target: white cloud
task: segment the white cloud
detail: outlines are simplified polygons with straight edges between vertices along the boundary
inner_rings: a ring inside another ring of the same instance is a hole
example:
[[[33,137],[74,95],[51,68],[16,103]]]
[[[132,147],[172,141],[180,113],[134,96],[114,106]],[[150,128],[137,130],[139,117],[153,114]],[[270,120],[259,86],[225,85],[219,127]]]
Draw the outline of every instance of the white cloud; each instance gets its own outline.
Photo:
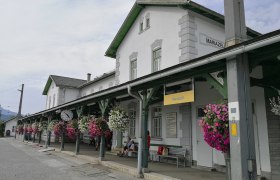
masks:
[[[134,0],[107,0],[103,1],[93,0],[74,1],[64,0],[49,0],[7,1],[0,1],[0,65],[0,75],[1,79],[0,90],[11,93],[0,94],[0,103],[9,105],[16,112],[18,97],[18,92],[10,90],[11,84],[19,85],[24,82],[26,87],[23,112],[35,112],[44,109],[44,98],[41,93],[49,75],[54,74],[85,79],[87,71],[96,76],[114,69],[115,60],[104,57],[104,53],[133,4]],[[28,106],[29,102],[34,100],[34,92],[39,95],[35,101],[41,101],[40,106]]]

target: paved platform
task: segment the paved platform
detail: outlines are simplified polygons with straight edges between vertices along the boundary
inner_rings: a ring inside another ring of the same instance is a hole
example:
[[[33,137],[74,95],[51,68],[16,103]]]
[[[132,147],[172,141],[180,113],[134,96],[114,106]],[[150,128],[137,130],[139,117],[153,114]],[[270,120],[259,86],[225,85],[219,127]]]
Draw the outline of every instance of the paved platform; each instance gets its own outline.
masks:
[[[165,180],[169,179],[196,180],[222,180],[226,179],[225,173],[207,171],[195,168],[185,167],[187,168],[181,167],[177,168],[176,165],[164,163],[153,162],[149,162],[148,165],[150,173],[144,173],[145,179],[150,179]],[[80,154],[76,157],[91,161],[92,162],[97,162],[104,166],[108,166],[109,167],[123,172],[128,173],[133,176],[137,176],[137,158],[120,157],[107,153],[106,152],[104,161],[99,161],[99,151],[96,151],[94,147],[86,144],[81,144],[80,149]],[[74,151],[75,153],[75,143],[65,143],[64,151],[61,152],[71,156],[75,156]],[[56,152],[60,152],[60,143],[51,143],[51,146],[55,148]]]
[[[226,178],[225,174],[220,172],[216,172],[198,169],[198,168],[185,167],[181,167],[177,168],[177,166],[172,164],[163,163],[155,162],[149,162],[148,167],[150,172],[144,174],[144,179],[155,180],[179,180],[177,179],[186,180],[225,180]],[[102,161],[99,160],[99,151],[95,151],[95,147],[85,144],[81,143],[79,155],[75,157],[86,160],[92,163],[98,163],[104,166],[110,167],[111,168],[131,175],[135,177],[137,176],[137,158],[119,157],[115,155],[109,154],[109,152],[106,152],[104,160]],[[51,143],[51,147],[55,148],[55,152],[50,153],[62,153],[67,154],[70,156],[75,156],[75,149],[75,143],[65,143],[64,150],[60,152],[60,143]],[[43,149],[45,144],[43,140],[40,145]],[[38,141],[36,140],[34,146],[36,143],[38,147]],[[30,141],[29,144],[33,144]]]

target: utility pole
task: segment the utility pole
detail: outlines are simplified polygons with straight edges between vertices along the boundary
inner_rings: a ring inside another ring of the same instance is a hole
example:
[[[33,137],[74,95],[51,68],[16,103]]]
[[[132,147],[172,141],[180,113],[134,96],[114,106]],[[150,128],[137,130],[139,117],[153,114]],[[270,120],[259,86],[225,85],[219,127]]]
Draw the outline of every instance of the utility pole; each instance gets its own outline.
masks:
[[[243,53],[236,56],[231,57],[227,59],[228,104],[229,108],[230,141],[231,171],[231,180],[252,180],[256,179],[256,164],[253,122],[252,119],[252,108],[250,90],[250,82],[249,61],[247,53]],[[246,40],[247,38],[245,21],[244,0],[224,0],[225,12],[225,21],[226,47],[234,45]]]
[[[20,99],[18,112],[17,117],[20,118],[21,118],[21,114],[22,104],[23,95],[24,85],[23,83],[22,86],[21,90],[18,89],[19,92],[20,90],[21,94]]]
[[[17,90],[21,92],[21,94],[20,99],[18,112],[17,117],[17,123],[18,121],[22,116],[21,116],[22,102],[23,96],[24,84],[22,84],[22,87],[20,91],[19,89]],[[16,138],[16,131],[15,133],[15,140]]]

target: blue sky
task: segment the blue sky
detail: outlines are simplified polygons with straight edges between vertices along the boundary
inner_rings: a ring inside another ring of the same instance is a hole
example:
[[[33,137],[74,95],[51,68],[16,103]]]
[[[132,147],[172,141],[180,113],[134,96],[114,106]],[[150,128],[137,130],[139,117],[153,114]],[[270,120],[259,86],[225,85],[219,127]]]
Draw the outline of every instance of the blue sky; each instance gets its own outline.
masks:
[[[0,105],[13,111],[17,112],[20,93],[17,91],[24,82],[25,87],[22,112],[25,114],[39,111],[45,109],[45,98],[42,94],[43,89],[49,75],[53,74],[78,78],[85,79],[88,72],[94,77],[114,69],[115,63],[113,59],[105,57],[104,54],[135,1],[133,0],[84,0],[80,1],[68,0],[27,0],[23,1],[19,0],[0,0]],[[247,27],[248,26],[262,33],[266,33],[280,28],[280,20],[279,16],[280,2],[277,0],[245,0],[246,18]],[[223,13],[223,0],[194,0],[197,2],[213,10]]]

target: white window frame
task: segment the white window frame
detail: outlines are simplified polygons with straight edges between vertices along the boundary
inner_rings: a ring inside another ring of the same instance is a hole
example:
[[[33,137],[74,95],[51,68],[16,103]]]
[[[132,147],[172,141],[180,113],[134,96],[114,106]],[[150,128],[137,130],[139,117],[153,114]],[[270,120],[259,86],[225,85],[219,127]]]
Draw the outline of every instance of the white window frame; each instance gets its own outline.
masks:
[[[156,106],[152,108],[152,116],[151,133],[151,137],[154,138],[161,138],[162,136],[162,106]]]
[[[51,108],[51,96],[49,96],[49,108]]]
[[[144,31],[144,22],[142,20],[139,25],[139,31],[140,33]]]
[[[55,107],[55,93],[53,96],[53,107]]]
[[[135,108],[131,108],[128,110],[129,126],[128,133],[130,137],[134,138],[135,137],[136,121],[136,110]]]
[[[150,28],[150,18],[148,17],[146,17],[146,29]]]
[[[133,59],[130,61],[130,80],[133,80],[137,78],[137,58]],[[133,66],[133,62],[134,63],[135,63],[133,68],[132,64]]]
[[[160,47],[156,47],[158,48],[153,49],[152,54],[152,72],[156,72],[160,70],[161,70],[161,59],[162,55],[161,57],[162,52],[162,48]],[[159,51],[160,51],[159,56],[155,56],[158,54],[155,54]]]

